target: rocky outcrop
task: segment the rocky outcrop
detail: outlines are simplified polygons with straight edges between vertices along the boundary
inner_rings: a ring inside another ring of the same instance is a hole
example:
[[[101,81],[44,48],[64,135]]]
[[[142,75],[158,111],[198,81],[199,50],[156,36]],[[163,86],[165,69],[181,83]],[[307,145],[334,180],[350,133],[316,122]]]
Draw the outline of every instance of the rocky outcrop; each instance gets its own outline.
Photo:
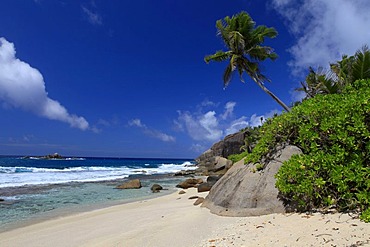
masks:
[[[206,175],[221,175],[225,174],[228,169],[232,166],[232,161],[220,156],[216,156],[214,157],[210,157],[202,163],[203,162],[199,163],[199,167],[196,172],[199,174]]]
[[[284,161],[288,160],[292,155],[301,153],[300,149],[294,146],[287,146],[278,150],[272,157],[263,170],[257,171],[256,165],[252,164],[245,165],[243,160],[236,163],[231,167],[223,177],[221,177],[211,189],[202,206],[209,208],[211,212],[219,215],[230,216],[254,216],[275,213],[281,213],[286,211],[282,201],[278,199],[278,191],[275,185],[275,175]]]
[[[184,189],[187,189],[192,187],[196,187],[200,184],[204,182],[203,181],[201,178],[196,179],[194,178],[189,178],[184,181],[179,183],[176,187]]]
[[[196,159],[199,168],[195,171],[199,174],[206,175],[222,174],[220,175],[225,174],[232,164],[232,162],[226,159],[229,155],[233,154],[237,154],[241,152],[241,148],[244,144],[244,142],[247,132],[245,131],[240,132],[227,136],[221,141],[216,143],[212,147],[197,158]]]
[[[117,189],[140,189],[142,187],[141,184],[141,183],[139,179],[132,179],[134,180],[130,180],[120,185],[116,186]]]

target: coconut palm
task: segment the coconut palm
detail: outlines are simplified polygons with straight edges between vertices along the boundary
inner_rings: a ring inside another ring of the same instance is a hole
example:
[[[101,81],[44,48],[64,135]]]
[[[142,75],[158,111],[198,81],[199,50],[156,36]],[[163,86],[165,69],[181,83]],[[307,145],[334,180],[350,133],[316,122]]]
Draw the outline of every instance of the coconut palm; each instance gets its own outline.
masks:
[[[357,80],[370,78],[370,49],[365,45],[352,56],[343,55],[341,60],[336,62],[337,63],[330,64],[330,70],[325,71],[321,66],[315,71],[311,66],[309,69],[309,73],[306,78],[304,82],[301,82],[302,87],[297,89],[297,91],[304,91],[306,94],[306,98],[311,98],[318,94],[332,94],[341,93],[345,86],[351,84]]]
[[[343,59],[335,64],[331,65],[332,69],[337,69],[339,72],[339,74],[343,74],[347,73],[346,82],[347,83],[352,83],[357,80],[370,78],[370,51],[368,47],[369,46],[364,45],[361,49],[356,52],[355,55],[350,57],[344,56],[344,59]]]
[[[289,107],[282,102],[278,97],[265,87],[264,82],[269,81],[261,72],[259,62],[263,61],[267,59],[275,60],[277,55],[270,46],[261,46],[266,37],[273,38],[277,36],[277,31],[273,28],[269,28],[265,26],[256,26],[256,24],[246,12],[242,12],[230,18],[229,16],[216,22],[217,33],[222,39],[228,50],[226,51],[218,51],[214,54],[205,57],[205,62],[215,61],[218,62],[228,60],[229,62],[223,75],[224,87],[227,87],[231,80],[234,72],[238,72],[241,81],[244,82],[242,75],[245,71],[249,77],[264,91],[269,95],[287,111],[290,111]]]
[[[309,67],[309,73],[306,77],[305,81],[301,83],[302,87],[295,90],[298,91],[305,91],[306,95],[305,99],[312,98],[318,94],[331,94],[340,93],[342,88],[337,76],[334,72],[330,70],[326,70],[322,67],[319,67],[316,71],[311,67]]]

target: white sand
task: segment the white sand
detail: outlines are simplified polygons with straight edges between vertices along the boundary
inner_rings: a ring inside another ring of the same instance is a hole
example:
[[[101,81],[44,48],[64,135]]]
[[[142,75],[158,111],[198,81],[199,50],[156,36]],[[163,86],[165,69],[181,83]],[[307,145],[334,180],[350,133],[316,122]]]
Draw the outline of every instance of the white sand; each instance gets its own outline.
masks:
[[[46,246],[50,247],[97,246],[101,247],[120,246],[140,247],[147,246],[172,246],[176,247],[199,246],[326,246],[350,246],[354,244],[361,246],[370,246],[370,225],[342,214],[324,215],[316,214],[309,217],[297,214],[276,214],[264,216],[244,218],[236,217],[222,217],[211,214],[208,209],[193,205],[194,200],[189,200],[189,196],[196,195],[205,197],[208,193],[197,193],[195,189],[188,189],[186,194],[180,195],[176,193],[157,198],[144,201],[135,202],[51,220],[6,232],[0,234],[0,247],[15,247],[19,246],[38,247]]]

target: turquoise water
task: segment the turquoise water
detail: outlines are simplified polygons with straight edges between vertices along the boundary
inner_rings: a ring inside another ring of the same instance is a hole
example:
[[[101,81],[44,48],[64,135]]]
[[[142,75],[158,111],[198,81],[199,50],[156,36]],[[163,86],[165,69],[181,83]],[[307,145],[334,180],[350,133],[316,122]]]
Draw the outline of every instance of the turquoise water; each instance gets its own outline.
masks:
[[[0,231],[5,231],[13,228],[30,224],[55,217],[86,211],[136,200],[141,200],[166,194],[175,191],[175,186],[184,179],[168,175],[181,170],[194,169],[192,160],[162,159],[129,159],[107,158],[86,158],[57,160],[23,159],[19,157],[0,157],[0,199],[5,200],[0,202]],[[114,189],[117,186],[131,177],[139,177],[143,187],[140,189],[124,190]],[[150,189],[155,182],[166,189],[158,193],[152,193]]]
[[[52,218],[91,210],[138,200],[142,200],[164,195],[176,191],[175,186],[183,179],[179,178],[161,178],[157,179],[145,179],[141,181],[143,187],[140,189],[135,189],[123,190],[114,188],[122,182],[117,181],[113,182],[81,183],[73,183],[61,185],[52,185],[40,187],[33,186],[28,188],[24,187],[22,194],[5,197],[6,201],[0,204],[0,231],[5,231],[13,228],[30,224]],[[150,189],[153,183],[158,183],[165,189],[158,193],[152,193]]]

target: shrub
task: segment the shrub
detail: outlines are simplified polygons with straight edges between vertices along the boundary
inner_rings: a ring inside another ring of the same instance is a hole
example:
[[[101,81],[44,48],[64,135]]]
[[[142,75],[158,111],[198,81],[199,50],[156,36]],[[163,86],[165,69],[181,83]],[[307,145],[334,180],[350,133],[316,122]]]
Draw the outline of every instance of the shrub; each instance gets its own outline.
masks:
[[[277,180],[276,185],[284,199],[297,204],[299,210],[309,210],[315,208],[334,206],[340,211],[358,210],[362,212],[361,218],[365,221],[370,221],[370,98],[370,80],[360,80],[351,85],[346,87],[342,94],[318,95],[293,108],[291,112],[276,117],[260,128],[260,140],[250,154],[243,153],[247,162],[258,162],[262,160],[268,160],[272,150],[278,145],[283,143],[296,145],[302,149],[303,154],[294,156],[282,166],[276,176]]]

